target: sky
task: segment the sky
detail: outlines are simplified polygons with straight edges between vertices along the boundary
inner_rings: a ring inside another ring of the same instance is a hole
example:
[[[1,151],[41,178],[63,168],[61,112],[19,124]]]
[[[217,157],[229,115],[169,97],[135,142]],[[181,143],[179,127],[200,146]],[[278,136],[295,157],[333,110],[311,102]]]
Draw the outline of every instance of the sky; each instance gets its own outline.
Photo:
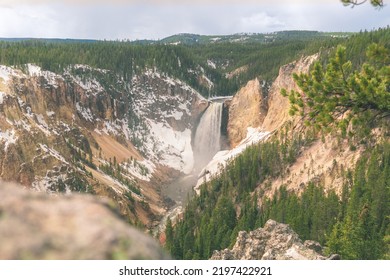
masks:
[[[284,30],[350,31],[370,30],[390,25],[390,8],[386,6],[379,10],[373,7],[368,3],[352,8],[343,6],[340,0],[183,0],[0,0],[0,37],[57,38],[122,40],[153,39],[161,39],[174,34],[183,33],[192,33],[206,35],[225,35],[239,33],[265,33]]]

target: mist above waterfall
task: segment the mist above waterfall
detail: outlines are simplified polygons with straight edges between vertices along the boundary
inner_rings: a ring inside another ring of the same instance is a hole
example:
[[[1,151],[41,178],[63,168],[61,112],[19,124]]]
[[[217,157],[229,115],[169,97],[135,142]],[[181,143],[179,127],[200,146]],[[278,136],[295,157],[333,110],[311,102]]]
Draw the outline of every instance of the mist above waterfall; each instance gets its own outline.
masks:
[[[223,102],[212,102],[207,109],[200,120],[199,124],[196,131],[194,141],[194,155],[195,163],[194,172],[199,173],[207,164],[213,157],[217,152],[221,150],[221,126],[222,116]]]

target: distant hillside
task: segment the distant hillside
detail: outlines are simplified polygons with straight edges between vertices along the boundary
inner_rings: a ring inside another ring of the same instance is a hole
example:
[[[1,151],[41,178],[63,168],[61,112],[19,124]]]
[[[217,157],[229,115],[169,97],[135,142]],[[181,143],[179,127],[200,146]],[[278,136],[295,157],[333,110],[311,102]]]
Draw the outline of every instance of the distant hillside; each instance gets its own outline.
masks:
[[[206,35],[190,34],[186,33],[173,35],[156,42],[159,43],[168,44],[201,45],[208,44],[227,43],[270,43],[279,41],[296,40],[312,40],[333,37],[331,38],[339,37],[346,38],[354,33],[336,32],[303,31],[297,30],[295,31],[283,31],[268,33],[242,33],[230,35]]]
[[[177,45],[200,45],[222,43],[270,43],[279,41],[298,40],[312,40],[324,38],[346,38],[354,34],[350,32],[325,32],[298,30],[293,30],[289,31],[281,31],[269,33],[240,33],[229,35],[203,35],[187,33],[183,33],[177,34],[158,40],[144,39],[132,41],[130,40],[118,40],[120,41],[129,43],[135,45],[154,45],[158,44]],[[88,39],[58,38],[34,38],[0,38],[0,41],[6,42],[39,41],[49,43],[91,43],[105,41],[105,40]]]

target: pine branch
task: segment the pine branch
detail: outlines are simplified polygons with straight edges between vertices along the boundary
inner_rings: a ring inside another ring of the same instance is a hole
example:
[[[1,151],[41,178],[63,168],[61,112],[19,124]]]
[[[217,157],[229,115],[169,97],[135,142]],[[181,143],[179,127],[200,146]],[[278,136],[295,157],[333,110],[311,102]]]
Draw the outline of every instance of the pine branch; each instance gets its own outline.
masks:
[[[352,9],[355,6],[361,5],[367,2],[367,0],[360,0],[362,1],[356,0],[341,0],[342,3],[346,6],[352,5]],[[370,0],[371,5],[378,8],[382,8],[384,5],[384,4],[383,0]]]

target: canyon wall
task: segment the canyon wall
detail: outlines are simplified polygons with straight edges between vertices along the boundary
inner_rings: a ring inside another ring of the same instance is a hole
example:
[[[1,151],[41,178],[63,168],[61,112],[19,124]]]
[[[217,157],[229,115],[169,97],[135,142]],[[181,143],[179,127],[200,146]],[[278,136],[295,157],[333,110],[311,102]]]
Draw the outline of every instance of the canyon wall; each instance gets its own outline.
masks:
[[[236,147],[246,136],[248,127],[259,127],[264,120],[266,113],[266,103],[263,96],[262,88],[258,79],[253,80],[248,82],[247,85],[240,89],[235,95],[229,105],[229,120],[227,128],[229,142],[231,148]]]
[[[164,212],[164,200],[159,189],[164,182],[168,182],[181,173],[190,173],[193,167],[192,134],[200,115],[207,107],[207,101],[193,89],[184,83],[153,70],[147,70],[126,80],[105,69],[98,69],[85,65],[77,65],[69,66],[60,73],[45,71],[35,65],[29,64],[19,68],[0,66],[0,177],[4,180],[18,182],[27,187],[46,192],[85,192],[110,197],[119,204],[122,214],[132,221],[148,225]]]

